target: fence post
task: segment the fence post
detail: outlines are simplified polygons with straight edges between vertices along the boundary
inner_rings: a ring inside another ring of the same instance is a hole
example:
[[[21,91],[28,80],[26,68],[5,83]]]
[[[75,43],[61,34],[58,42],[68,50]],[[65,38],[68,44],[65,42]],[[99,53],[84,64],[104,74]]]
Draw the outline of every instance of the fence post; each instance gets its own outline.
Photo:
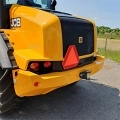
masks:
[[[105,53],[107,49],[107,45],[108,35],[106,35],[105,44]]]

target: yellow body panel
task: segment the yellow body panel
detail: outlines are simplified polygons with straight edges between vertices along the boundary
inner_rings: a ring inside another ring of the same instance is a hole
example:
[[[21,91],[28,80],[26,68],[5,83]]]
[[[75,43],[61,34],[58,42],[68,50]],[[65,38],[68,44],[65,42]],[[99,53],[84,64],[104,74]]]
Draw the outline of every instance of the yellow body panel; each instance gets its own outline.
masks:
[[[19,66],[20,69],[27,70],[27,68],[29,61],[60,61],[64,60],[63,55],[62,36],[60,20],[59,19],[57,16],[47,12],[33,8],[24,6],[17,5],[13,5],[11,8],[10,13],[10,18],[21,18],[21,27],[12,27],[12,29],[5,29],[4,31],[10,42],[10,43],[14,49],[14,56],[18,66]],[[91,21],[95,30],[94,31],[94,52],[91,54],[86,55],[82,56],[78,56],[80,57],[80,59],[93,56],[96,55],[96,28],[95,24]]]
[[[28,49],[36,54],[37,58],[36,60],[42,60],[41,57],[50,60],[52,59],[54,61],[61,60],[63,59],[62,42],[62,38],[61,27],[60,22],[58,17],[48,12],[42,11],[44,10],[40,10],[33,8],[24,6],[14,5],[13,5],[10,11],[10,18],[21,18],[21,27],[16,27],[8,30],[4,30],[5,33],[10,41],[11,44],[14,49],[14,56],[19,67],[20,68],[25,70],[27,67],[27,63],[29,62],[29,58],[28,56],[27,60],[25,56],[21,54],[24,50],[27,51]],[[22,63],[21,64],[21,59],[24,62]],[[25,63],[24,65],[22,64]],[[24,54],[26,54],[25,52]],[[22,11],[24,12],[21,12]]]
[[[55,72],[47,74],[38,75],[29,71],[27,71],[28,63],[31,61],[63,61],[63,49],[61,24],[59,18],[55,15],[45,11],[36,8],[26,7],[28,6],[13,5],[10,10],[10,18],[21,18],[21,26],[19,27],[13,27],[10,29],[5,29],[3,30],[5,34],[8,38],[10,43],[14,50],[13,54],[14,54],[15,59],[19,69],[15,70],[13,70],[13,76],[15,91],[17,95],[21,97],[28,96],[33,96],[47,93],[58,88],[72,83],[80,80],[79,73],[85,71],[89,70],[91,71],[91,75],[97,72],[103,67],[104,61],[104,57],[98,56],[97,57],[97,58],[93,63],[80,67],[65,71],[61,72]],[[96,27],[94,23],[93,22],[94,32],[94,52],[90,54],[86,55],[80,56],[79,55],[80,59],[85,58],[92,56],[96,56],[97,55],[96,46]]]
[[[13,72],[15,87],[15,91],[17,95],[21,97],[26,96],[33,96],[43,94],[45,94],[60,87],[64,86],[69,84],[80,80],[79,74],[84,71],[89,70],[91,71],[90,75],[91,75],[97,72],[103,67],[104,61],[104,57],[98,56],[97,57],[96,61],[91,64],[83,66],[83,67],[76,68],[69,70],[61,72],[56,72],[47,74],[39,75],[33,73],[29,71],[18,70],[14,70]],[[37,81],[38,82],[38,86],[34,86],[34,85]],[[15,72],[18,72],[18,75],[16,76],[15,77]]]

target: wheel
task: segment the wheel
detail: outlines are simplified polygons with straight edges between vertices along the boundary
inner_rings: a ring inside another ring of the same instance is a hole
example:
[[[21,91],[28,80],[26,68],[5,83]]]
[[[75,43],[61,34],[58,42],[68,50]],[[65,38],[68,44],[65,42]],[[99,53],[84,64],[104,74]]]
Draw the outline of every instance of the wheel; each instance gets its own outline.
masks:
[[[0,66],[0,114],[6,113],[12,109],[15,108],[15,107],[19,101],[19,100],[21,101],[19,97],[15,94],[13,81],[12,78],[12,71],[10,70],[2,70]]]

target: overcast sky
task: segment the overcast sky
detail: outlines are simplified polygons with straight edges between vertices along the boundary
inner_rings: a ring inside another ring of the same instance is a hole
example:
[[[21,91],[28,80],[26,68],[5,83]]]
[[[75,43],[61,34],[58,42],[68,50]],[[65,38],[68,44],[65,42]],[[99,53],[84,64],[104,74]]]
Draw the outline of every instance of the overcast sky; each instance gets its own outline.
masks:
[[[63,11],[69,13],[81,16],[82,17],[88,18],[93,20],[94,22],[95,20],[96,25],[99,26],[103,26],[101,25],[107,26],[111,28],[120,28],[120,0],[57,0],[58,2],[56,9],[57,10]]]

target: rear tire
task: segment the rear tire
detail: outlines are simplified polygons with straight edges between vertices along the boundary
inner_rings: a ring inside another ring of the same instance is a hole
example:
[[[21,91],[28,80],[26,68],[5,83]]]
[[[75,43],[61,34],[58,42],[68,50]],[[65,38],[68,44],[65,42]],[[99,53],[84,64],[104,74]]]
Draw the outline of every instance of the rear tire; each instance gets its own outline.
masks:
[[[12,78],[12,71],[10,70],[2,70],[0,66],[0,114],[6,113],[10,111],[11,109],[15,108],[15,106],[19,103],[17,102],[21,101],[19,97],[15,94],[14,86]]]

